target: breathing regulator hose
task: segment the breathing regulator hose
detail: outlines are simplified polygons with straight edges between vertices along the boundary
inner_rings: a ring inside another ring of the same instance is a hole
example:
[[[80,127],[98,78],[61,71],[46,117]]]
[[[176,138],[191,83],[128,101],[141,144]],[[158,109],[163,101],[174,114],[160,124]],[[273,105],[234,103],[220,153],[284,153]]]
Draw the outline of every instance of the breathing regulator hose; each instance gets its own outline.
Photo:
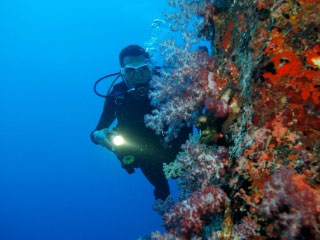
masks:
[[[95,94],[101,97],[106,98],[108,97],[110,93],[113,86],[118,79],[121,75],[120,72],[116,72],[118,73],[109,74],[100,78],[95,82],[94,86],[94,90]],[[110,85],[110,86],[108,90],[106,95],[104,95],[98,92],[97,89],[97,85],[103,80],[110,77],[114,77],[112,76],[116,76],[115,78]]]

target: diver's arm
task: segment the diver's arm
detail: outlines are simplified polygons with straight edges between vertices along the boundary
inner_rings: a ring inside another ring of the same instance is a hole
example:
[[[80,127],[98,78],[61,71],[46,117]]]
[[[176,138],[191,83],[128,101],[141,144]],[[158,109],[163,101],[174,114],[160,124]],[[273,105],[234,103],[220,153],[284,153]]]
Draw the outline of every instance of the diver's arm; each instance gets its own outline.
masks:
[[[109,138],[110,136],[115,134],[114,131],[107,128],[105,128],[105,129],[93,131],[92,134],[93,141],[97,144],[98,144],[105,147],[111,151],[113,151],[113,146]]]
[[[106,98],[104,105],[103,111],[101,115],[100,119],[95,129],[92,131],[90,136],[93,143],[102,145],[101,138],[102,134],[101,136],[102,131],[99,130],[101,130],[109,128],[110,126],[116,118],[115,114],[116,110],[116,105],[114,99],[115,98]],[[101,132],[100,133],[100,134],[97,133]]]
[[[168,144],[172,145],[172,148],[179,152],[182,144],[183,144],[189,139],[189,135],[192,134],[193,130],[193,128],[194,127],[190,126],[191,127],[185,126],[180,131],[177,138],[174,139]]]

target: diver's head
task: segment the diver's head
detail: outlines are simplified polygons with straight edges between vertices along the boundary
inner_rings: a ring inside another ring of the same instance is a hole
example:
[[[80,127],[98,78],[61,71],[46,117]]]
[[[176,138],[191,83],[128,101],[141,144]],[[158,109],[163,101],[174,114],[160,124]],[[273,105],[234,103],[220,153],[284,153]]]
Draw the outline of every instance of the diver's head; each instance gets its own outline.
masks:
[[[141,47],[137,45],[129,45],[121,51],[119,57],[121,69],[121,73],[127,86],[129,89],[134,88],[138,85],[144,84],[148,84],[151,78],[152,70],[151,72],[149,54]]]

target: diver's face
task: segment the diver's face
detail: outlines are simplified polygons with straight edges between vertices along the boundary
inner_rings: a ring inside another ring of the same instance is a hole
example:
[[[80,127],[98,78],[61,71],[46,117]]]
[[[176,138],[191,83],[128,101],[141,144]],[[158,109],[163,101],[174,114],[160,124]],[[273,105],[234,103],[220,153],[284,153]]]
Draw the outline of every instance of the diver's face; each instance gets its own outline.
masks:
[[[151,72],[148,59],[143,56],[126,56],[124,59],[124,66],[121,70],[126,84],[129,88],[133,88],[138,84],[145,84],[149,82],[151,78]]]

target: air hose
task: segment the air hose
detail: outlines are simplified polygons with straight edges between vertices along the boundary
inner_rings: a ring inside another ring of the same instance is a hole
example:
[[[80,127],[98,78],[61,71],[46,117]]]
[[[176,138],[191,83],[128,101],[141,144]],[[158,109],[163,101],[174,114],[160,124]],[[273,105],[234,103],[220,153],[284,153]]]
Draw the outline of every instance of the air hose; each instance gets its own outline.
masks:
[[[100,78],[95,82],[94,86],[94,90],[95,94],[101,97],[105,98],[109,97],[109,95],[113,86],[118,79],[121,75],[120,72],[116,72],[118,73],[109,74]],[[114,77],[112,76],[116,76],[115,78],[110,85],[110,86],[108,90],[106,95],[104,95],[98,92],[97,89],[96,90],[98,84],[103,80],[110,77]]]

